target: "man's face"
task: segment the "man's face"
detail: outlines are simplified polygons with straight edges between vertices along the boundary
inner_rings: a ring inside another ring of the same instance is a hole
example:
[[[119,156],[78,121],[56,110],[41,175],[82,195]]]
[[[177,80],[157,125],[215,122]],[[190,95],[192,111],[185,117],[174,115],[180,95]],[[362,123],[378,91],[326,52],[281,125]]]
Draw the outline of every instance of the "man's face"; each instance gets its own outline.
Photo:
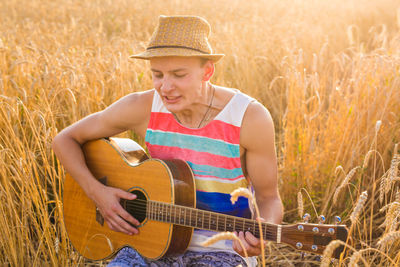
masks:
[[[203,93],[202,87],[202,83],[209,79],[208,74],[211,65],[213,69],[212,63],[201,64],[201,59],[194,57],[160,57],[151,59],[150,62],[154,87],[162,98],[163,103],[169,111],[176,113],[181,112],[187,109],[190,109],[191,105],[198,103]]]

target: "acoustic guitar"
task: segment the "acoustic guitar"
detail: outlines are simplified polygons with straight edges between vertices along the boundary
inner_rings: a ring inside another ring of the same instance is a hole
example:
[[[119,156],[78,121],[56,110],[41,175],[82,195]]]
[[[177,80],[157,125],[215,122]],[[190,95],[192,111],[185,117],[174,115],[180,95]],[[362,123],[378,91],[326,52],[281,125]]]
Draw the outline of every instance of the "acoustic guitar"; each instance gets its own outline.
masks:
[[[132,140],[123,138],[108,138],[88,142],[83,147],[84,154],[87,166],[97,179],[108,186],[119,188],[136,194],[137,198],[133,200],[121,200],[122,206],[137,219],[142,223],[139,227],[140,234],[132,236],[110,230],[92,200],[88,198],[76,181],[67,173],[64,185],[63,202],[64,221],[69,238],[76,250],[83,256],[92,260],[99,260],[109,258],[123,247],[128,246],[133,247],[143,256],[149,259],[157,259],[162,257],[183,253],[189,245],[194,228],[218,231],[249,231],[257,237],[263,236],[264,240],[287,244],[298,250],[321,254],[330,241],[337,239],[346,241],[348,233],[346,225],[334,225],[303,223],[288,225],[281,225],[263,222],[261,232],[255,220],[196,209],[196,189],[192,171],[186,162],[181,160],[164,160],[149,158],[143,149]],[[339,257],[344,248],[340,246],[334,253],[335,258]]]

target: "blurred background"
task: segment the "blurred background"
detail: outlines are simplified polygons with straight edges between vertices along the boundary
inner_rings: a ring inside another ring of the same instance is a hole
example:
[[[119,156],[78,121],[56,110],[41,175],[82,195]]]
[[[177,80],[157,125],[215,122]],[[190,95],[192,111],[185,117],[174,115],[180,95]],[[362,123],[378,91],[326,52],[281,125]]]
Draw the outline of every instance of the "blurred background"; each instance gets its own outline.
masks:
[[[2,0],[0,4],[0,225],[0,265],[23,266],[71,266],[91,264],[101,266],[106,262],[89,263],[73,251],[63,224],[62,207],[62,191],[64,174],[51,149],[52,138],[63,128],[89,114],[101,110],[128,93],[153,88],[148,62],[128,59],[128,55],[143,51],[157,23],[159,15],[198,15],[208,20],[212,28],[210,41],[214,51],[227,55],[216,67],[213,83],[238,89],[256,98],[268,108],[274,118],[279,166],[280,193],[285,207],[285,223],[299,222],[304,213],[309,213],[315,223],[319,214],[325,215],[328,223],[333,223],[333,217],[338,214],[349,228],[354,241],[351,252],[341,263],[346,264],[357,262],[364,265],[394,266],[400,264],[399,237],[400,198],[398,169],[400,158],[397,146],[400,140],[400,2],[396,0],[333,0],[329,1],[307,0],[255,0],[251,1],[229,0],[168,1],[124,0],[79,1],[75,0]],[[292,247],[268,243],[266,260],[268,266],[310,266],[318,264],[314,255],[302,257]],[[368,199],[359,205],[359,197],[366,190]],[[133,133],[125,133],[126,137],[137,138]]]

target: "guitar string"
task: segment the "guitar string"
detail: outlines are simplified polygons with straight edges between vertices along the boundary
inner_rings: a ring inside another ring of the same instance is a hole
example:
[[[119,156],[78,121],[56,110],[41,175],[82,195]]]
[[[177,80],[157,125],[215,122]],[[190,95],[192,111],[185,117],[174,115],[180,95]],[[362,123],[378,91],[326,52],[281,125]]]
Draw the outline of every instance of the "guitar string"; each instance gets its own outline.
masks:
[[[234,225],[238,228],[242,228],[244,232],[249,227],[254,229],[248,230],[256,236],[260,236],[260,230],[257,223],[254,227],[254,222],[250,222],[246,221],[243,226],[241,225]],[[276,229],[268,230],[268,224],[263,223],[262,227],[263,229],[263,237],[267,240],[274,240],[277,233]],[[202,228],[205,229],[220,231],[227,230],[227,227],[219,227],[220,225],[219,223],[215,224],[216,223],[206,222],[207,223],[202,222]],[[154,220],[164,222],[170,221],[162,218],[167,218],[168,216],[172,217],[174,214],[169,215],[166,213],[161,214],[157,212],[153,212],[149,214],[151,216],[150,220]],[[185,220],[186,224],[191,224],[193,228],[200,228],[196,220],[191,219],[189,223]],[[297,233],[300,231],[286,227],[285,232],[287,234],[293,233]],[[170,223],[177,224],[185,225],[185,223],[180,223],[178,219],[173,221],[171,219]],[[142,205],[138,207],[145,208],[141,211],[146,211],[146,207]],[[187,215],[180,219],[182,220],[187,218]],[[315,236],[315,233],[308,233],[311,235]],[[209,218],[206,219],[210,220],[210,214],[208,214]],[[147,213],[145,212],[141,214],[147,215]],[[179,214],[175,214],[175,216],[180,216]],[[243,219],[238,217],[240,221]],[[208,224],[208,227],[203,226]],[[323,226],[327,228],[327,225]],[[325,244],[321,244],[322,246]],[[236,230],[239,231],[240,229]],[[193,225],[196,224],[196,226]]]
[[[242,225],[244,219],[244,228],[248,228],[254,225],[256,221],[245,218],[237,217],[232,216],[223,214],[213,214],[209,211],[199,210],[188,207],[183,206],[181,207],[176,207],[179,209],[186,209],[186,211],[190,210],[198,212],[205,212],[204,216],[208,216],[207,220],[211,220],[211,216],[222,216],[224,220],[224,218],[235,220],[240,220]],[[163,221],[163,217],[165,218],[174,216],[176,217],[182,215],[184,220],[186,221],[186,217],[191,217],[186,214],[180,214],[173,212],[170,216],[167,212],[169,211],[165,210],[166,211],[161,210],[162,213],[156,212],[151,213],[152,217],[161,218],[157,220]],[[138,206],[141,210],[135,208],[135,212],[139,215],[147,215],[146,213],[147,207],[142,205]],[[174,207],[169,204],[161,202],[151,202],[160,205],[166,205],[163,207],[152,207],[154,208],[158,208],[158,212],[161,209]],[[263,222],[263,229],[266,227],[273,227],[276,225]],[[213,226],[215,228],[221,224],[210,223],[212,222],[206,222],[210,227]],[[270,230],[266,228],[267,233],[276,233],[276,229]],[[289,228],[284,231],[298,232],[298,230]],[[145,200],[140,200],[136,200],[136,202],[142,201],[144,204],[149,201]],[[128,202],[128,206],[132,207],[136,204]],[[328,226],[330,225],[323,225],[323,227],[336,227],[336,225]],[[190,223],[196,223],[197,226],[197,220],[190,220]],[[256,226],[256,232],[258,229],[258,222]],[[218,218],[213,218],[215,220]],[[240,225],[235,225],[238,226]]]
[[[259,231],[258,224],[255,220],[250,220],[250,219],[231,216],[223,214],[212,214],[208,211],[198,210],[205,213],[204,215],[208,217],[209,222],[202,222],[203,227],[211,230],[221,229],[219,228],[227,229],[227,227],[220,227],[222,222],[218,223],[210,222],[218,219],[216,218],[212,219],[212,216],[220,216],[224,217],[228,219],[239,220],[239,222],[235,222],[237,228],[241,227],[244,231],[247,227],[247,230],[252,229],[256,235],[259,235]],[[187,214],[179,214],[174,212],[170,215],[161,210],[162,213],[156,212],[149,213],[150,217],[154,217],[160,221],[171,221],[171,223],[179,224],[178,219],[175,219],[173,223],[172,217],[177,217],[183,215],[184,218],[179,219],[186,221]],[[135,208],[135,212],[139,215],[147,215],[146,213],[147,207],[144,205],[135,205],[135,202],[139,202],[139,199],[134,201],[126,203],[131,207],[135,206],[141,210]],[[264,235],[272,234],[276,234],[276,229],[268,229],[269,225],[268,223],[263,223],[263,227],[262,225]],[[196,219],[189,218],[189,224],[196,224],[196,227],[199,227]],[[168,204],[160,202],[158,203],[153,201],[152,203],[164,205],[166,206],[160,208],[173,207]],[[145,200],[140,200],[141,204],[146,204],[144,203],[149,201]],[[169,216],[172,220],[163,219]],[[187,209],[190,207],[177,207],[180,208]],[[208,225],[210,227],[204,227],[204,224]],[[199,211],[192,208],[192,210]]]
[[[135,206],[135,202],[142,202],[140,206],[136,205],[136,207],[141,209],[137,209],[134,211],[139,211],[138,215],[147,215],[147,206],[142,204],[146,204],[147,202],[159,205],[159,207],[152,207],[158,209],[161,213],[157,212],[153,212],[149,214],[149,215],[157,220],[166,222],[171,221],[171,223],[180,224],[176,218],[173,222],[173,217],[183,216],[182,220],[188,224],[192,225],[196,224],[193,228],[199,227],[196,219],[191,218],[191,214],[187,215],[187,213],[183,214],[180,214],[173,212],[170,214],[166,213],[168,208],[173,208],[170,203],[151,201],[138,199],[134,201],[127,202],[128,206],[132,207]],[[251,220],[246,218],[236,217],[229,215],[215,213],[213,214],[209,211],[200,210],[188,207],[182,206],[177,206],[178,209],[186,209],[186,211],[204,212],[204,215],[208,217],[209,222],[203,222],[202,223],[203,227],[211,230],[228,229],[234,227],[223,227],[220,223],[225,224],[225,222],[215,223],[210,222],[213,216],[223,218],[213,218],[213,220],[225,219],[230,219],[235,220],[235,225],[237,220],[239,220],[239,224],[234,226],[241,227],[244,231],[247,227],[247,230],[253,228],[254,234],[259,235],[259,229],[258,224],[255,220]],[[276,234],[276,229],[268,229],[268,227],[274,227],[275,225],[262,222],[262,226],[264,235],[272,234]],[[299,230],[289,228],[285,228],[285,232],[298,233]],[[318,225],[325,228],[330,227],[338,227],[335,225]],[[189,222],[185,221],[188,216],[189,218]],[[204,224],[208,225],[210,227],[204,227]],[[171,220],[166,219],[170,216]],[[315,235],[313,232],[309,234]],[[166,210],[159,210],[164,209]]]

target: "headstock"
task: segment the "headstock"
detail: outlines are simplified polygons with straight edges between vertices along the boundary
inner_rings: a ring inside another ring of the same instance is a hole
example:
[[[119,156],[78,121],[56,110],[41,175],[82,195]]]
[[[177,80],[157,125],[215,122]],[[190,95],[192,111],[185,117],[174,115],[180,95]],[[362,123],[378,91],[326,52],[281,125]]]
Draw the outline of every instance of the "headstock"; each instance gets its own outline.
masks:
[[[324,250],[329,243],[334,240],[340,240],[346,243],[348,235],[348,230],[346,225],[332,224],[318,224],[308,223],[309,219],[310,219],[308,213],[303,216],[305,223],[299,223],[291,225],[282,225],[282,242],[286,243],[296,249],[300,251],[310,252],[318,254],[322,254]],[[340,254],[344,251],[344,246],[339,246],[334,252],[332,256],[336,258],[340,258]],[[325,217],[321,216],[320,215],[319,220],[321,223],[325,221]]]

